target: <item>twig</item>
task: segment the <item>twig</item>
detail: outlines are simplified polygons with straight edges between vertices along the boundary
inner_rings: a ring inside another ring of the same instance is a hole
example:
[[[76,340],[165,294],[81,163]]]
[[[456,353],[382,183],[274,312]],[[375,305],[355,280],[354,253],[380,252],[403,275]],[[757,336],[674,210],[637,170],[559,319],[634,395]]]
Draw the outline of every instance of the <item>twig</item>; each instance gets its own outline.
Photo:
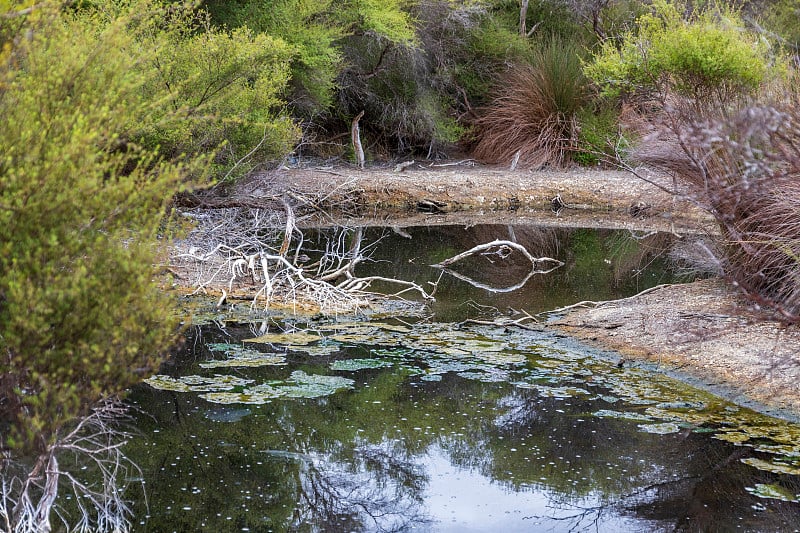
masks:
[[[538,313],[534,316],[550,315],[559,314],[572,309],[590,307],[596,308],[605,305],[619,303],[635,299],[647,294],[664,288],[673,286],[675,284],[662,284],[651,287],[631,296],[613,300],[595,301],[591,301],[587,300],[559,308]]]

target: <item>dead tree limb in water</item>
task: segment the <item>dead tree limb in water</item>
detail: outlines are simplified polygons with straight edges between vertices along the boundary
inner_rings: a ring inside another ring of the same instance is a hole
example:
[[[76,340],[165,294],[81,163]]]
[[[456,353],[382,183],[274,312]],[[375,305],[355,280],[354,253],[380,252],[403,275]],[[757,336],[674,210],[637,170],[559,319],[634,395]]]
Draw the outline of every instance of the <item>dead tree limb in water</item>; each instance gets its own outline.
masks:
[[[496,240],[491,242],[479,245],[432,266],[446,271],[453,276],[474,286],[491,292],[500,293],[511,292],[524,286],[533,275],[540,274],[547,274],[564,265],[563,261],[547,257],[534,258],[523,245],[507,240]],[[479,253],[483,255],[490,253],[497,255],[503,260],[511,254],[511,250],[516,250],[531,262],[531,270],[519,283],[506,287],[498,288],[479,282],[448,268],[452,264]],[[542,269],[538,268],[538,263],[552,263],[551,267]]]
[[[365,156],[360,137],[359,121],[364,116],[365,112],[362,110],[353,120],[351,124],[351,136],[357,165],[359,169],[364,169],[365,165]]]
[[[504,240],[496,240],[491,242],[475,246],[469,250],[463,252],[432,266],[436,268],[445,268],[461,260],[480,252],[485,252],[494,248],[502,249],[504,247],[510,248],[521,252],[535,267],[537,262],[549,262],[553,263],[557,266],[563,266],[563,262],[559,260],[547,257],[536,258],[531,255],[524,246],[512,241]],[[553,269],[547,269],[548,272]]]

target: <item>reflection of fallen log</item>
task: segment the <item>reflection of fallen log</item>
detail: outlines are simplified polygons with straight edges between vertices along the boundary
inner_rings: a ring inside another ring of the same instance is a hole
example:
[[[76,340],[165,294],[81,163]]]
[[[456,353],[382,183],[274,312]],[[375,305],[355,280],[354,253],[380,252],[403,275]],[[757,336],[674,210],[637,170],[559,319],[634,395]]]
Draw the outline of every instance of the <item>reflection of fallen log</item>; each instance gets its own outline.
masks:
[[[479,245],[432,266],[443,270],[457,278],[474,286],[491,292],[500,293],[511,292],[524,286],[531,277],[538,274],[547,274],[564,265],[562,261],[547,257],[534,258],[524,246],[514,242],[505,240],[496,240],[491,242]],[[492,254],[501,259],[507,259],[511,254],[515,249],[531,262],[531,270],[519,283],[506,287],[493,287],[487,284],[479,282],[469,277],[454,271],[448,267],[459,261],[479,253],[483,255]],[[547,268],[539,268],[539,264],[546,265],[552,265]]]

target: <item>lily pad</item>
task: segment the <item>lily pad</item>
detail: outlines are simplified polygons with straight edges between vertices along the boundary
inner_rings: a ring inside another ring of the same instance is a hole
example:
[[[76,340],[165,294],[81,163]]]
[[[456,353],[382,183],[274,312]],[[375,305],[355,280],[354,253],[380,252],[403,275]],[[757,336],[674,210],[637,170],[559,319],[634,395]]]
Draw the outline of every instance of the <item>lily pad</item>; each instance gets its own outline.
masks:
[[[338,343],[332,343],[329,342],[312,345],[290,345],[286,348],[294,352],[300,352],[305,353],[311,356],[325,356],[340,351],[341,347]]]
[[[277,387],[284,392],[287,397],[298,398],[315,398],[329,395],[339,390],[352,388],[354,384],[354,380],[338,376],[308,374],[301,370],[297,370],[292,373],[288,381],[295,384]]]
[[[590,395],[589,391],[582,388],[569,386],[555,387],[533,383],[526,383],[515,383],[516,386],[523,388],[533,389],[537,390],[540,396],[548,398],[563,399],[572,398],[581,395]]]
[[[322,337],[317,334],[303,331],[286,333],[269,333],[253,338],[243,340],[243,342],[247,342],[261,344],[305,345],[307,345],[320,340]]]
[[[676,424],[672,422],[666,422],[662,423],[646,424],[641,424],[638,426],[640,430],[646,433],[649,433],[661,435],[667,434],[676,433],[680,431],[680,427]]]
[[[207,343],[206,346],[209,350],[216,351],[221,351],[225,352],[237,350],[242,348],[240,344],[224,343]]]
[[[156,389],[180,392],[211,392],[232,390],[238,387],[243,387],[253,382],[253,380],[227,375],[216,375],[211,377],[207,377],[192,375],[175,378],[164,375],[155,375],[143,381]]]
[[[749,465],[760,470],[781,474],[800,475],[800,466],[794,465],[776,461],[767,461],[757,458],[752,457],[750,458],[741,459],[741,462]]]
[[[265,353],[254,351],[247,353],[243,352],[233,357],[223,360],[213,360],[202,362],[199,366],[204,368],[241,367],[278,366],[287,364],[286,358],[283,354],[269,353]]]
[[[240,391],[230,392],[212,392],[201,395],[201,398],[214,403],[227,404],[264,404],[278,398],[316,398],[330,395],[340,390],[352,388],[354,381],[343,377],[323,375],[312,375],[299,370],[293,372],[287,380],[271,382],[245,388]]]
[[[381,360],[372,358],[365,359],[355,359],[339,360],[331,363],[330,367],[332,370],[343,371],[356,371],[364,369],[371,369],[392,366],[391,362]]]
[[[594,416],[604,418],[612,418],[636,421],[652,421],[651,417],[643,414],[632,412],[627,412],[612,410],[599,410],[593,413]]]
[[[494,370],[496,371],[469,371],[459,372],[457,375],[463,378],[488,383],[495,383],[508,381],[508,374],[505,372]]]
[[[757,484],[753,487],[746,487],[747,492],[761,498],[770,499],[775,499],[788,502],[798,502],[798,496],[794,494],[787,489],[776,484]]]
[[[213,392],[200,395],[200,397],[212,403],[225,404],[242,404],[259,405],[267,403],[273,399],[284,396],[281,391],[270,387],[259,387],[261,386],[250,389],[246,389],[242,392]]]
[[[751,438],[746,434],[741,432],[735,431],[731,431],[727,432],[721,432],[714,435],[713,438],[736,444],[747,442]]]

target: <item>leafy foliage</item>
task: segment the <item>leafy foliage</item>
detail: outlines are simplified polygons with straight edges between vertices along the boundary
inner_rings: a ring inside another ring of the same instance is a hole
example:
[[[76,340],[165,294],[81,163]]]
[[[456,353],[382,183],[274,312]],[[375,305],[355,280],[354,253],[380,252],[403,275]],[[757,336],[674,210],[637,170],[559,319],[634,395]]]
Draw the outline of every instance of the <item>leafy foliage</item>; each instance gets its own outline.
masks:
[[[612,95],[658,92],[662,95],[673,90],[679,94],[701,100],[727,101],[740,92],[753,92],[767,79],[769,62],[767,45],[755,36],[744,31],[738,12],[715,4],[684,18],[682,4],[669,0],[655,0],[652,12],[638,17],[637,30],[626,33],[619,44],[611,40],[605,41],[585,68],[586,74],[602,88],[603,94]]]
[[[139,380],[174,339],[176,325],[168,299],[151,281],[158,247],[154,243],[168,198],[181,187],[188,174],[203,175],[209,157],[197,155],[176,163],[135,142],[134,126],[153,124],[152,106],[146,96],[157,72],[145,68],[153,54],[164,54],[170,41],[151,39],[164,12],[146,1],[136,3],[136,12],[122,12],[108,20],[98,13],[65,14],[54,4],[40,4],[26,20],[12,19],[2,30],[28,35],[4,46],[0,63],[0,113],[5,119],[0,134],[0,337],[0,416],[13,422],[12,432],[4,437],[3,446],[41,449],[55,439],[61,428],[99,399],[120,391]]]
[[[316,110],[330,106],[334,89],[334,80],[341,67],[341,52],[335,43],[344,36],[346,29],[340,22],[331,19],[329,15],[333,7],[331,0],[309,2],[302,0],[279,0],[272,2],[254,2],[246,0],[207,0],[202,4],[210,14],[213,22],[220,27],[237,28],[246,27],[257,33],[262,33],[283,41],[289,46],[291,54],[292,103],[295,109],[303,114],[309,114]]]
[[[295,110],[302,115],[308,116],[328,108],[333,102],[333,95],[336,89],[336,79],[343,67],[342,39],[349,35],[367,33],[393,43],[412,44],[416,39],[411,19],[399,1],[349,0],[344,2],[292,0],[280,0],[273,2],[206,0],[203,4],[216,24],[234,28],[247,27],[258,33],[263,33],[283,40],[290,46],[291,52],[293,94],[292,101]]]
[[[177,28],[166,32],[167,46],[156,56],[155,65],[158,75],[148,87],[147,98],[160,104],[154,111],[148,127],[138,132],[147,145],[169,155],[215,151],[224,144],[224,150],[218,151],[217,162],[224,170],[242,164],[235,170],[239,176],[254,167],[252,162],[274,159],[290,152],[299,135],[291,119],[281,113],[282,102],[278,97],[288,82],[290,51],[285,42],[264,34],[255,34],[246,27],[227,32],[204,25],[188,37],[180,29],[192,24],[193,13],[187,12],[177,17]],[[148,64],[143,68],[153,68]]]

